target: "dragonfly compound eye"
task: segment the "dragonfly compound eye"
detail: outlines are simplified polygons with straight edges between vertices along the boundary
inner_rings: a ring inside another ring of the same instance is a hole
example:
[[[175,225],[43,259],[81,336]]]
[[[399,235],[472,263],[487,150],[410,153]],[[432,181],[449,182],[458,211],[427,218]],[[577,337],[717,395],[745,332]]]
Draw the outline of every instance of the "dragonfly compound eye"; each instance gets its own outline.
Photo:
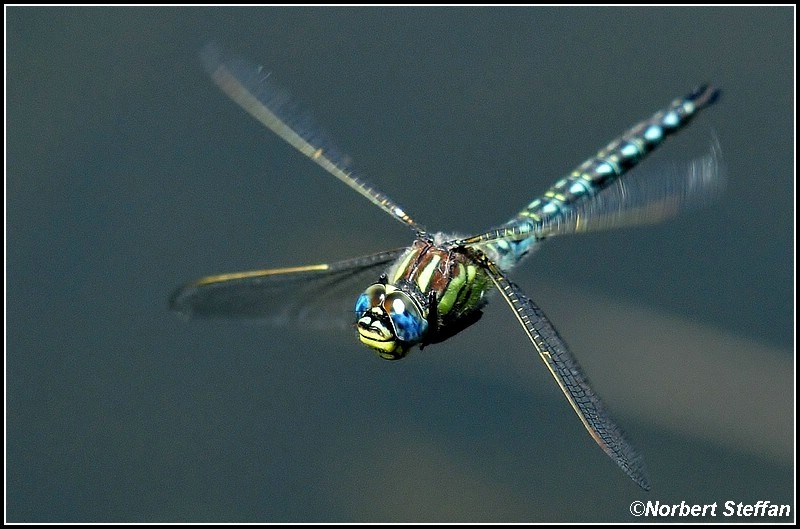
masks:
[[[388,295],[384,303],[384,307],[389,315],[394,326],[394,331],[395,335],[399,340],[413,344],[420,342],[427,330],[428,324],[427,320],[421,316],[421,312],[415,301],[408,295],[401,291],[395,291]]]
[[[371,307],[368,296],[363,292],[358,298],[355,304],[355,310],[356,317],[359,317],[365,313]]]

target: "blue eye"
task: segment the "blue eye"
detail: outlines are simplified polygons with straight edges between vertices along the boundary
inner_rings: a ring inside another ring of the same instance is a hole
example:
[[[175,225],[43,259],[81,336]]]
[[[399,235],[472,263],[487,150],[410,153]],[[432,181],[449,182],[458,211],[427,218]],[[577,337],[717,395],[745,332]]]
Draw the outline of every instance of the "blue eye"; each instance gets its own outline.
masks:
[[[406,292],[395,290],[387,294],[386,287],[381,283],[370,285],[357,299],[354,308],[357,318],[361,318],[374,311],[373,318],[377,318],[372,324],[384,328],[387,333],[391,333],[394,339],[412,345],[421,342],[428,328],[428,323],[426,318],[422,316],[421,308]],[[381,313],[387,315],[391,320],[391,330],[387,324],[380,323]]]
[[[397,292],[388,295],[385,305],[389,309],[389,313],[395,328],[395,332],[396,336],[399,340],[412,343],[416,343],[421,341],[424,334],[427,331],[428,323],[421,315],[418,309],[412,300],[405,294],[401,292]]]
[[[357,299],[355,306],[355,313],[359,316],[368,310],[370,306],[369,298],[366,293],[362,293]]]
[[[357,315],[361,316],[368,310],[373,307],[379,306],[383,301],[385,297],[385,287],[381,284],[373,284],[357,298],[355,305],[355,311]]]

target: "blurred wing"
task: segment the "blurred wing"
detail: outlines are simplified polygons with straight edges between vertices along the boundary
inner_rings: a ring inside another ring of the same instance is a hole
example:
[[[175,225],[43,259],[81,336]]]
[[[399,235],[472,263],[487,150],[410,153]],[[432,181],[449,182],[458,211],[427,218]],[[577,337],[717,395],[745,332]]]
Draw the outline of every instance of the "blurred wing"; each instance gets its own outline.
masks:
[[[403,253],[404,248],[332,263],[231,273],[204,277],[175,290],[170,299],[170,309],[187,317],[226,317],[255,319],[278,325],[294,323],[317,328],[343,327],[352,326],[355,319],[353,309],[356,298],[370,284],[375,281],[385,268]]]
[[[597,443],[618,465],[629,477],[645,490],[649,490],[650,486],[646,473],[643,460],[634,447],[627,441],[621,428],[615,424],[599,397],[590,387],[587,379],[577,361],[568,349],[565,343],[539,307],[521,292],[519,288],[508,280],[492,262],[486,262],[491,278],[505,300],[514,312],[518,320],[564,394],[590,435]]]
[[[623,177],[597,194],[567,209],[562,213],[534,228],[533,232],[537,238],[580,232],[596,231],[628,226],[656,223],[676,215],[683,209],[705,205],[718,196],[724,188],[725,174],[719,143],[715,138],[708,153],[684,165],[672,164],[657,164],[651,168],[644,168]]]
[[[301,114],[286,95],[268,79],[269,75],[260,67],[238,58],[225,56],[217,46],[210,44],[200,53],[206,69],[219,88],[232,100],[265,126],[311,160],[397,220],[420,232],[424,232],[423,227],[417,223],[400,207],[387,196],[371,186],[353,172],[344,161],[344,157],[325,139],[308,117]]]

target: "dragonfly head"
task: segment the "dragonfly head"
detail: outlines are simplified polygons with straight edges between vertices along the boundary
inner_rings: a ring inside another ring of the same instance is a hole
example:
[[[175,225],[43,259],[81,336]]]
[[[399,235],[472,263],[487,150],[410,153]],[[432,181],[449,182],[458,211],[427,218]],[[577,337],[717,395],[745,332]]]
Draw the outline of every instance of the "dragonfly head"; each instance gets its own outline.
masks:
[[[418,302],[406,292],[384,282],[379,282],[372,285],[363,292],[356,301],[355,310],[358,319],[356,324],[360,341],[375,351],[379,357],[390,360],[396,360],[404,357],[411,347],[421,342],[428,328],[428,323]]]

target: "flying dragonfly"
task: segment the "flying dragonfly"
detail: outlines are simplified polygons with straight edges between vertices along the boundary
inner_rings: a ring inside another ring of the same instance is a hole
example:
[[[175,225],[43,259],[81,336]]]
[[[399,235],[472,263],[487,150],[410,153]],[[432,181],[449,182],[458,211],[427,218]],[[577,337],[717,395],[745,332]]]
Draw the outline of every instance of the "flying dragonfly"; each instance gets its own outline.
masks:
[[[705,84],[628,130],[528,204],[508,222],[470,237],[428,231],[390,198],[357,175],[329,143],[316,134],[306,118],[300,127],[297,109],[260,67],[227,55],[211,44],[201,54],[206,68],[214,83],[234,102],[293,147],[396,220],[408,226],[416,235],[410,246],[336,262],[220,274],[201,278],[177,289],[169,301],[172,309],[186,316],[258,318],[280,323],[312,321],[314,313],[330,319],[347,313],[360,341],[385,360],[399,360],[414,348],[442,342],[477,322],[487,304],[487,293],[497,290],[591,437],[630,478],[646,491],[650,488],[643,460],[612,418],[563,339],[538,305],[509,278],[509,272],[548,237],[659,221],[675,215],[682,208],[704,202],[719,191],[723,179],[718,144],[714,141],[709,153],[684,165],[625,175],[670,135],[684,127],[697,112],[717,101],[719,90]],[[345,292],[355,298],[354,308],[348,311],[331,311],[332,301]]]

